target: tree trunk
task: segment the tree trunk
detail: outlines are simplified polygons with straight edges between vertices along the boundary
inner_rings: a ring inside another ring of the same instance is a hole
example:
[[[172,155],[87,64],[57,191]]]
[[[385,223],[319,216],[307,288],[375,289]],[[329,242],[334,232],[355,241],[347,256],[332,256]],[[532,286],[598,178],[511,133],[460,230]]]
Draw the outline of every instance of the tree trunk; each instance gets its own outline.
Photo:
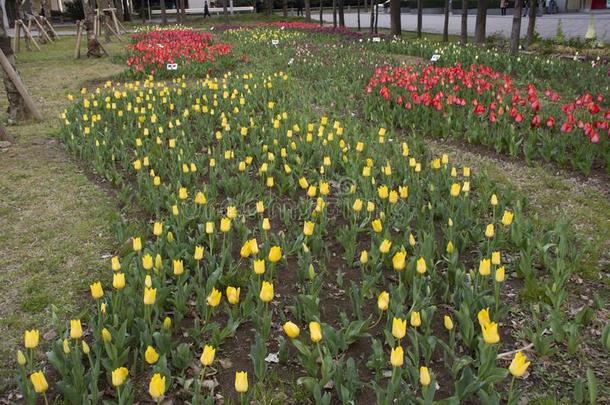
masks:
[[[84,22],[87,38],[87,45],[88,49],[87,53],[87,57],[94,57],[98,58],[103,56],[101,45],[98,41],[94,29],[94,21],[96,13],[93,7],[88,0],[82,0],[84,13],[85,17]]]
[[[272,16],[273,12],[273,0],[266,0],[267,16]],[[222,0],[225,2],[226,3],[226,0]],[[226,4],[224,5],[226,6]]]
[[[529,11],[529,18],[527,31],[526,44],[529,47],[533,43],[534,39],[535,30],[535,26],[537,11],[537,0],[529,0],[531,4]]]
[[[519,47],[520,34],[521,28],[522,16],[523,0],[516,0],[513,19],[511,35],[510,42],[510,51],[512,55],[517,54]]]
[[[400,11],[401,5],[401,0],[390,0],[391,35],[397,36],[401,36],[401,15]]]
[[[333,27],[336,28],[337,28],[337,0],[333,0],[332,3],[333,22]]]
[[[486,28],[487,6],[487,0],[479,0],[478,5],[477,11],[477,15],[475,29],[475,44],[482,44],[485,42],[486,34]]]
[[[121,0],[118,0],[114,1],[114,8],[116,8],[116,16],[119,21],[124,21],[124,14],[123,1]]]
[[[166,7],[165,0],[160,0],[161,16],[161,21],[162,25],[166,25],[167,24],[167,20]]]
[[[319,20],[320,26],[323,26],[323,2],[324,1],[320,0],[319,13]]]
[[[341,27],[345,27],[344,8],[344,0],[338,0],[339,21],[339,26]]]
[[[229,22],[228,5],[227,6],[228,0],[223,0],[223,13],[225,18],[225,22],[227,23]]]
[[[357,0],[357,27],[358,31],[361,31],[361,27],[360,12],[360,0]]]
[[[443,35],[443,42],[448,42],[448,33],[449,13],[449,0],[445,0],[444,7],[444,14]]]
[[[16,87],[3,69],[2,72],[3,80],[8,102],[7,110],[9,122],[14,123],[28,118],[30,114],[27,109],[24,101]],[[14,52],[11,46],[11,40],[6,31],[3,20],[3,11],[0,6],[0,48],[4,53],[17,75],[19,74],[16,68]]]
[[[423,4],[423,0],[417,0],[417,37],[420,38],[422,37],[422,24]]]
[[[310,21],[311,19],[311,9],[310,0],[305,0],[304,5],[305,3],[305,16],[307,21]]]
[[[379,5],[377,1],[376,0],[375,15],[375,34],[378,34],[378,21],[379,9]]]
[[[461,28],[461,45],[464,46],[467,44],[468,36],[468,28],[467,30],[468,22],[468,0],[462,0],[462,5]]]
[[[371,11],[370,18],[370,33],[373,34],[374,32],[375,15],[374,12],[375,8],[373,4],[373,1],[375,0],[370,0],[371,2],[371,8],[370,13]]]
[[[283,13],[283,17],[286,18],[288,17],[288,2],[287,0],[283,0],[282,7]]]
[[[183,24],[186,23],[186,0],[179,0],[180,7],[181,21]]]

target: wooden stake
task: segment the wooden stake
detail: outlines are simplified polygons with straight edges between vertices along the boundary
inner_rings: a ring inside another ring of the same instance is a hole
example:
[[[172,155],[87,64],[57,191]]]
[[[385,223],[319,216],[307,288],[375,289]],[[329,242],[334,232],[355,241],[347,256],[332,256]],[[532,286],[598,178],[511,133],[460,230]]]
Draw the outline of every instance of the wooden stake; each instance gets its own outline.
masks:
[[[112,32],[114,36],[116,36],[119,41],[123,41],[122,40],[120,36],[114,29],[106,19],[104,22],[106,27]]]
[[[49,43],[53,41],[46,31],[40,23],[36,17],[33,17],[30,21],[33,19],[41,35],[45,35],[44,36]]]
[[[80,59],[80,53],[81,41],[82,35],[83,23],[80,19],[77,22],[77,29],[76,44],[75,53],[74,55],[76,59]]]
[[[19,22],[26,34],[26,38],[27,38],[32,42],[33,42],[37,49],[40,50],[41,50],[40,46],[37,43],[28,28],[22,20],[17,20],[15,21],[19,21]]]
[[[21,31],[21,27],[16,21],[15,26],[15,44],[14,42],[15,53],[19,52],[20,50],[20,43]]]
[[[34,103],[22,82],[19,76],[16,72],[8,59],[2,50],[0,50],[0,63],[2,67],[15,86],[19,93],[23,99],[27,108],[36,120],[41,121],[43,118],[41,114]]]
[[[39,16],[39,18],[41,18],[43,22],[43,24],[48,26],[56,39],[57,39],[61,38],[59,36],[50,22],[47,18],[43,16]]]

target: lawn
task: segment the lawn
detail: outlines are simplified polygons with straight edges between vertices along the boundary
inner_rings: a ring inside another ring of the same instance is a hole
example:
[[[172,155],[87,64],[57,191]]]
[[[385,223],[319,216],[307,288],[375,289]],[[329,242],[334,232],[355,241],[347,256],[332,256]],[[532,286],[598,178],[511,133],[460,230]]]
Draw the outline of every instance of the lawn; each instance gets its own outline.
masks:
[[[439,39],[374,42],[359,33],[248,18],[226,25],[217,20],[192,23],[200,32],[158,33],[107,45],[111,58],[73,60],[73,38],[18,54],[18,68],[46,121],[8,127],[12,145],[0,153],[2,295],[0,357],[10,359],[1,370],[2,396],[11,402],[21,392],[33,401],[35,388],[22,376],[42,369],[50,386],[46,396],[77,404],[84,401],[145,402],[160,397],[196,403],[255,401],[259,403],[404,403],[514,401],[518,398],[535,403],[609,401],[609,365],[610,217],[608,102],[603,96],[608,80],[588,63],[556,62],[556,67],[523,54],[518,62],[497,51],[480,51],[483,74],[458,71],[455,58],[473,62],[478,50],[446,48],[435,70],[423,70]],[[475,81],[482,91],[443,87],[439,108],[420,91],[401,84],[420,74],[444,84],[442,76]],[[519,349],[532,363],[513,383],[508,367]],[[582,81],[552,86],[546,75],[578,69]],[[41,343],[26,351],[23,345],[24,330],[38,329]],[[559,125],[574,123],[569,142],[560,142]],[[463,110],[459,98],[483,104],[483,111]],[[538,117],[554,116],[557,125],[536,125]],[[24,365],[17,365],[17,349],[29,356]],[[177,71],[166,70],[167,59],[177,63]],[[235,374],[245,371],[248,388]],[[81,321],[82,336],[71,319]]]

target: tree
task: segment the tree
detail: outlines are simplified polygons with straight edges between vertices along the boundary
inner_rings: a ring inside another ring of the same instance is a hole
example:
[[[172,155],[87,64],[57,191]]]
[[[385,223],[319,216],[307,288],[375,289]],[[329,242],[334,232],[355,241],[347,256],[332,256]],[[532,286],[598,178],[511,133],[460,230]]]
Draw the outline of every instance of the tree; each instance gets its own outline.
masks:
[[[320,0],[319,13],[319,20],[320,26],[323,26],[323,2],[324,1]]]
[[[511,35],[510,42],[510,50],[511,54],[515,54],[518,52],[520,35],[521,28],[522,16],[523,0],[516,0],[513,19]]]
[[[390,0],[391,35],[397,36],[401,36],[401,0]]]
[[[165,0],[160,0],[161,16],[161,21],[162,25],[166,25],[167,24],[167,20],[166,7]]]
[[[422,24],[423,4],[423,0],[417,0],[417,37],[421,39],[422,33]]]
[[[3,70],[3,81],[8,100],[8,109],[7,109],[9,121],[15,122],[29,118],[29,115],[25,102],[13,82]],[[15,63],[15,56],[11,44],[11,40],[5,28],[3,18],[3,8],[0,6],[0,48],[7,58],[18,76],[18,74]]]
[[[179,10],[177,10],[177,13],[180,14],[179,22],[184,23],[186,22],[186,17],[185,0],[179,0]]]
[[[345,27],[344,8],[344,0],[338,0],[339,20],[339,26],[341,27]]]
[[[304,4],[305,6],[305,16],[307,21],[310,21],[311,19],[311,9],[310,0],[305,0]]]
[[[98,57],[98,58],[103,56],[103,51],[101,45],[97,39],[96,34],[94,30],[94,20],[96,15],[95,8],[95,4],[91,4],[89,0],[82,0],[84,13],[85,17],[84,22],[87,38],[87,45],[88,49],[87,56],[90,57]]]
[[[372,34],[374,33],[375,15],[375,6],[373,2],[377,0],[371,0],[371,7],[370,26],[370,33]]]
[[[357,27],[358,31],[361,31],[361,27],[360,12],[360,0],[357,0]]]
[[[528,47],[533,43],[534,39],[535,30],[535,26],[537,11],[537,0],[527,0],[530,1],[529,16],[528,26],[527,31],[526,44]]]
[[[444,5],[444,14],[443,35],[443,42],[448,42],[448,33],[449,13],[449,0],[445,0]]]
[[[337,26],[337,0],[332,0],[332,4],[333,22],[333,27],[336,28]]]
[[[486,27],[487,9],[488,3],[487,5],[487,0],[479,0],[478,3],[477,14],[475,28],[475,44],[481,44],[485,42],[486,34]]]
[[[222,5],[223,3],[223,13],[225,17],[225,22],[228,23],[229,21],[228,7],[227,2],[228,4],[228,0],[223,0]]]
[[[282,5],[283,17],[286,18],[288,17],[288,0],[283,0],[282,3]]]
[[[468,24],[468,0],[461,0],[462,1],[462,5],[461,28],[461,39],[460,41],[462,46],[465,46],[467,44],[468,36],[468,32],[467,28]]]

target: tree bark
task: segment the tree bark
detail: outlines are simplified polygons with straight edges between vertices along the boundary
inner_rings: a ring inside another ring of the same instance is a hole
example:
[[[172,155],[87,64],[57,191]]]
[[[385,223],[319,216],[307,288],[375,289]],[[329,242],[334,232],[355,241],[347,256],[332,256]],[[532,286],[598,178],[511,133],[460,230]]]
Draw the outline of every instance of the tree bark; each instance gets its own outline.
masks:
[[[449,13],[449,0],[445,0],[444,7],[444,14],[443,35],[443,42],[448,42],[448,33]]]
[[[511,35],[510,42],[510,51],[512,55],[517,54],[519,47],[520,34],[521,28],[522,16],[523,0],[516,0],[513,19]]]
[[[282,5],[283,17],[286,18],[288,17],[288,2],[287,0],[283,0]]]
[[[167,24],[167,20],[166,7],[165,0],[160,0],[161,16],[161,21],[162,25],[166,25]]]
[[[337,28],[337,0],[333,0],[332,3],[333,22],[333,27],[336,28]]]
[[[420,38],[422,37],[422,24],[423,4],[423,0],[417,0],[417,37]]]
[[[468,28],[467,30],[468,22],[468,0],[462,0],[462,5],[461,28],[461,45],[464,46],[467,44],[468,38]]]
[[[114,2],[114,8],[116,8],[116,16],[119,21],[123,22],[124,20],[124,10],[123,1],[121,0],[117,0],[115,1]]]
[[[534,39],[535,30],[535,26],[537,11],[537,0],[529,0],[531,4],[529,11],[529,18],[527,31],[526,44],[529,47],[533,43]]]
[[[375,26],[374,31],[375,29],[375,34],[378,34],[378,24],[379,6],[378,1],[376,1],[375,14]]]
[[[357,0],[357,29],[360,33],[361,29],[361,25],[360,12],[360,0]]]
[[[401,15],[400,11],[401,5],[401,0],[390,0],[391,35],[397,36],[401,36]]]
[[[28,118],[30,114],[27,109],[25,102],[14,84],[4,70],[2,69],[3,81],[8,101],[8,105],[7,110],[9,122],[14,123]],[[16,68],[14,52],[11,46],[11,40],[6,31],[3,20],[3,11],[0,6],[0,48],[4,53],[17,75],[19,74]]]
[[[370,13],[371,11],[370,18],[370,33],[373,34],[374,32],[375,15],[374,12],[375,8],[373,2],[375,0],[370,0],[371,8]]]
[[[307,21],[310,21],[311,19],[311,9],[310,0],[305,0],[304,5],[305,3],[305,16]]]
[[[225,22],[227,23],[229,22],[228,5],[227,7],[228,0],[223,0],[223,13],[225,18]]]
[[[266,0],[267,16],[272,16],[273,12],[273,0]],[[225,2],[224,4],[223,2],[224,6],[226,6],[226,0],[222,0]]]
[[[96,15],[95,11],[93,7],[88,0],[82,0],[84,13],[85,17],[84,22],[84,26],[86,31],[87,39],[87,57],[94,57],[98,58],[103,56],[103,52],[100,44],[96,36],[94,29],[94,20]]]
[[[475,44],[482,44],[485,42],[486,34],[486,29],[487,7],[487,0],[479,0],[478,5],[477,11],[477,15],[475,29]]]
[[[184,0],[179,0],[180,10],[181,18],[181,22],[182,24],[186,23],[186,1]]]
[[[345,27],[344,8],[344,0],[338,0],[338,4],[339,20],[339,26],[341,27]]]
[[[323,2],[324,1],[320,0],[319,13],[319,22],[320,26],[323,26]]]

